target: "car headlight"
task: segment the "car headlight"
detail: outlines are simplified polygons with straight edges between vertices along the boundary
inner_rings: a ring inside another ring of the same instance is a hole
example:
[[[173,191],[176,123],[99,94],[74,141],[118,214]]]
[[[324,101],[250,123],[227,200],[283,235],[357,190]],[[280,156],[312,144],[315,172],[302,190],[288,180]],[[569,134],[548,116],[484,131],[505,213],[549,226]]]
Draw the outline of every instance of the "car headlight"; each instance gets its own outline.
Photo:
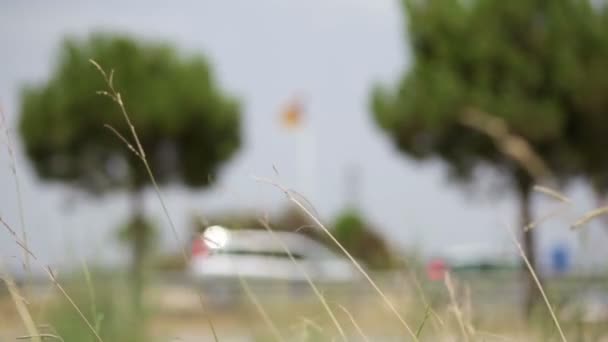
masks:
[[[203,239],[206,245],[211,249],[220,249],[226,246],[229,240],[229,231],[225,228],[218,225],[210,226],[203,232]]]

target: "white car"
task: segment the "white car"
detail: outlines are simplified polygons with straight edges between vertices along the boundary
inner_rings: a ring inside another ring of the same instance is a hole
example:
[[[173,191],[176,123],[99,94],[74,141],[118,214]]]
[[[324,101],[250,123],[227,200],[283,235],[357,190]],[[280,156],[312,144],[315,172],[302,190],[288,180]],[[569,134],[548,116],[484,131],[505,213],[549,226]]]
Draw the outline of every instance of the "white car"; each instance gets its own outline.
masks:
[[[264,283],[265,290],[271,288],[267,284],[307,285],[306,275],[316,284],[324,285],[353,283],[360,278],[360,273],[349,260],[335,253],[320,243],[302,234],[291,232],[277,231],[272,233],[266,230],[252,229],[231,230],[218,226],[212,226],[194,240],[192,246],[192,255],[188,268],[189,275],[205,287],[223,291],[238,291],[240,278],[251,284]],[[289,257],[290,252],[294,260]]]

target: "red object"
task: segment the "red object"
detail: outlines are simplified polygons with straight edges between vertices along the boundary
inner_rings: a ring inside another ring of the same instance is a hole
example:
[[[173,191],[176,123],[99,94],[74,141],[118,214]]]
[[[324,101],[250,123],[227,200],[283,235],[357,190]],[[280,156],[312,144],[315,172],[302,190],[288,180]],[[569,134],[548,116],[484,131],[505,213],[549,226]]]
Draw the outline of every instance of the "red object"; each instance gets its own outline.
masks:
[[[446,271],[446,265],[444,261],[440,259],[433,259],[427,266],[427,274],[429,278],[430,279],[435,281],[443,279],[445,275]]]
[[[192,248],[191,253],[193,257],[198,257],[207,255],[209,251],[207,246],[204,242],[202,238],[195,238],[192,244]]]

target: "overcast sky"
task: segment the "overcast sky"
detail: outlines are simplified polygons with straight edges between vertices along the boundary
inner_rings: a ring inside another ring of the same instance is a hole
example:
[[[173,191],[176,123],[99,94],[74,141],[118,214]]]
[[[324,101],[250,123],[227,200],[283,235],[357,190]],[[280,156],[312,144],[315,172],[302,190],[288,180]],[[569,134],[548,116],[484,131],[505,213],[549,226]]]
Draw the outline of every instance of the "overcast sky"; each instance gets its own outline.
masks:
[[[139,37],[169,41],[185,53],[203,53],[209,57],[222,87],[241,98],[244,106],[244,146],[235,158],[226,164],[218,184],[210,189],[195,192],[177,188],[164,189],[170,211],[184,237],[188,215],[197,212],[205,215],[235,209],[247,209],[278,212],[286,203],[282,195],[270,186],[255,182],[251,176],[274,177],[273,165],[278,169],[280,182],[303,192],[315,206],[323,220],[330,221],[348,202],[347,197],[356,192],[358,205],[383,234],[399,247],[416,247],[433,254],[455,244],[470,243],[503,248],[511,244],[501,222],[514,223],[514,202],[509,191],[468,195],[463,189],[448,183],[441,164],[434,162],[418,164],[398,153],[389,140],[374,124],[368,109],[368,96],[372,84],[394,82],[410,62],[398,2],[391,0],[240,0],[167,2],[163,1],[113,1],[85,1],[4,1],[0,2],[0,99],[13,130],[17,123],[19,89],[25,84],[46,79],[53,65],[60,40],[67,35],[84,36],[93,31],[120,31]],[[128,207],[125,196],[118,194],[91,200],[60,185],[41,184],[19,151],[18,170],[23,189],[26,223],[35,252],[53,265],[76,255],[107,260],[118,256],[112,234],[113,228],[125,219]],[[281,108],[294,93],[304,93],[307,99],[306,157],[302,160],[310,163],[302,178],[298,168],[298,137],[280,127],[278,117]],[[3,146],[0,152],[0,215],[14,226],[19,228],[14,179],[9,169],[9,160]],[[541,227],[544,248],[556,243],[565,243],[575,247],[584,239],[569,232],[566,219]],[[593,205],[584,189],[580,187],[573,192],[577,205],[569,219]],[[13,261],[17,251],[8,235],[0,231],[0,255]],[[348,165],[356,165],[360,171],[357,192],[347,188],[344,174]],[[146,205],[150,214],[166,227],[158,202],[150,192]],[[168,229],[164,230],[166,246],[173,246]],[[598,227],[591,227],[593,236],[603,237]],[[539,211],[550,207],[550,202],[537,205]],[[482,181],[493,183],[489,173]]]

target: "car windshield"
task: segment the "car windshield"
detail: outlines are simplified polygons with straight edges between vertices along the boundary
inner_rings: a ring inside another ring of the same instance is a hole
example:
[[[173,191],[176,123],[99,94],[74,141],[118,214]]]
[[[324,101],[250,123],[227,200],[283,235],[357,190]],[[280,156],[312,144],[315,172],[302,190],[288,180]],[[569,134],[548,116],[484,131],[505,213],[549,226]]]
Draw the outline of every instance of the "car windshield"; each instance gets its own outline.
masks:
[[[223,249],[219,249],[213,252],[216,254],[234,255],[243,256],[259,256],[281,258],[290,258],[289,253],[285,252],[277,251],[259,251],[239,249],[231,249],[225,248]],[[304,256],[297,253],[291,253],[292,257],[297,260],[304,259]]]
[[[259,255],[289,258],[285,248],[297,259],[328,259],[337,257],[334,253],[322,244],[304,235],[290,232],[275,232],[272,234],[266,231],[258,230],[235,230],[229,232],[229,237],[225,245],[220,248],[215,249],[214,253],[218,253],[236,255]]]

